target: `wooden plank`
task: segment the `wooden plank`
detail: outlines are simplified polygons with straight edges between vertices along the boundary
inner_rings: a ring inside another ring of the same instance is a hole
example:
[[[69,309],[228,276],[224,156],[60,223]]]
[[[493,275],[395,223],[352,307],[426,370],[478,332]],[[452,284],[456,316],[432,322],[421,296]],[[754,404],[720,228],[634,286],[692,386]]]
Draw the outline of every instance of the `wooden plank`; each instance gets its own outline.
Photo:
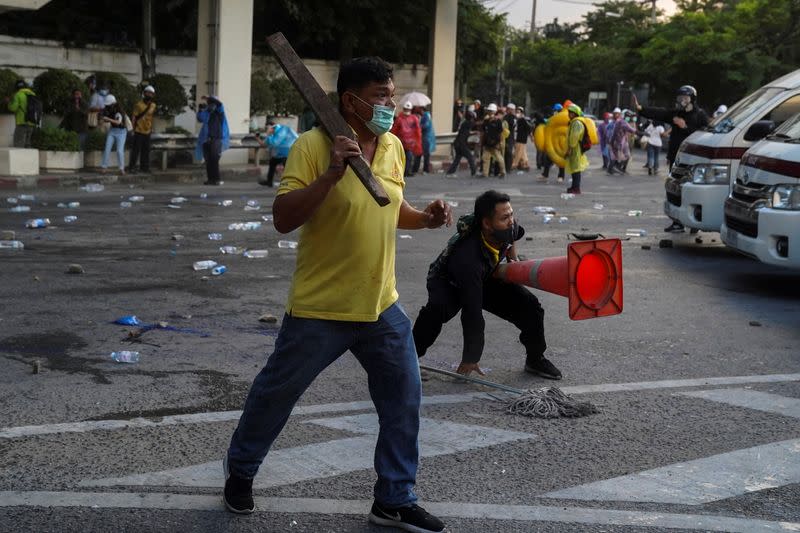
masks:
[[[287,76],[317,116],[322,126],[332,140],[337,134],[356,140],[352,130],[345,120],[313,77],[282,33],[278,32],[268,37],[267,42]],[[370,166],[362,156],[357,156],[346,160],[356,175],[370,194],[380,206],[388,205],[390,201],[382,185],[378,183],[371,171]]]

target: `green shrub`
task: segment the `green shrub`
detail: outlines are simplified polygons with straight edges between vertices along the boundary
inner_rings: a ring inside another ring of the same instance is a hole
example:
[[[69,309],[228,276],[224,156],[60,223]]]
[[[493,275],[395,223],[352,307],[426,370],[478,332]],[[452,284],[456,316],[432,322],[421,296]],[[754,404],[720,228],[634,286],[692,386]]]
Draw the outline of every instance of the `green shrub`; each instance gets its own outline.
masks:
[[[156,115],[171,118],[183,112],[188,103],[186,92],[176,77],[169,74],[156,74],[150,78],[150,84],[155,88]]]
[[[109,85],[110,94],[114,95],[126,113],[130,114],[135,103],[139,100],[140,96],[136,87],[128,81],[126,77],[118,73],[110,72],[96,72],[97,86],[98,90],[105,85]]]
[[[180,126],[170,126],[165,129],[164,133],[169,134],[175,134],[192,135],[192,133]]]
[[[250,110],[251,114],[267,114],[273,111],[274,99],[270,82],[268,78],[263,73],[252,75],[251,81]]]
[[[270,86],[274,99],[274,104],[272,107],[273,114],[278,115],[299,115],[302,111],[305,105],[304,100],[287,78],[281,77],[270,80]]]
[[[9,69],[0,69],[0,101],[5,97],[12,97],[16,90],[15,87],[15,82],[21,78],[13,71]],[[0,103],[0,114],[10,114],[8,106]]]
[[[38,128],[34,130],[31,141],[33,148],[44,151],[61,151],[74,152],[79,151],[79,139],[77,133],[57,128],[47,127],[43,128]]]
[[[62,115],[72,99],[72,92],[76,89],[84,90],[84,84],[78,77],[68,70],[62,69],[48,69],[37,76],[33,82],[33,90],[42,102],[44,113]]]
[[[103,151],[105,146],[106,138],[106,133],[99,128],[90,129],[88,133],[85,145],[85,151]]]

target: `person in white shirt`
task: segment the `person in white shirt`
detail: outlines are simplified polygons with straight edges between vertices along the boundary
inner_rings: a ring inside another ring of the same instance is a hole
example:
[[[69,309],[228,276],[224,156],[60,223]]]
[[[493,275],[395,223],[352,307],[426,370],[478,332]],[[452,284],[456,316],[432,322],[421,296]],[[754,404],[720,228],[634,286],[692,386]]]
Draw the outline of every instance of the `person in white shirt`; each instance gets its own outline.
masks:
[[[651,121],[644,130],[644,135],[648,138],[647,147],[647,163],[648,175],[656,175],[659,167],[659,154],[663,144],[662,137],[665,132],[664,126],[659,122]]]

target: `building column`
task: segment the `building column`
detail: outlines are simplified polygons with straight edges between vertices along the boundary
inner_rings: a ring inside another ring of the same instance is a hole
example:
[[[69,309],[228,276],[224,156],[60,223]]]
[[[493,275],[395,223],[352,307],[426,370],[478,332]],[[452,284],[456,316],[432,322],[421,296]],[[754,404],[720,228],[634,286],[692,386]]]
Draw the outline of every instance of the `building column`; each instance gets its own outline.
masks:
[[[440,133],[450,132],[452,127],[452,108],[455,97],[455,76],[457,21],[458,17],[458,0],[436,0],[435,15],[432,31],[428,86],[432,101],[431,109],[433,124],[436,131]],[[437,152],[445,148],[445,153],[449,153],[449,147],[439,146]]]
[[[231,134],[248,133],[250,114],[250,87],[252,56],[252,36],[253,0],[198,0],[197,84],[196,93],[198,98],[203,95],[216,95],[224,104]],[[246,163],[248,150],[229,150],[223,154],[223,163]]]

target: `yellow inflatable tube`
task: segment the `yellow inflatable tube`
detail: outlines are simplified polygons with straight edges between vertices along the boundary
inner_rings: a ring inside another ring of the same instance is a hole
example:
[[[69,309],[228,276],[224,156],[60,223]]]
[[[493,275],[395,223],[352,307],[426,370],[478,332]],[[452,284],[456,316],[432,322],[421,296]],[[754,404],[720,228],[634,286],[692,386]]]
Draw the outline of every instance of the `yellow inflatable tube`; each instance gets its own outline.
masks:
[[[534,133],[534,141],[537,149],[546,151],[550,160],[560,168],[564,168],[566,162],[567,148],[567,138],[569,127],[569,118],[567,110],[565,109],[550,118],[546,125],[541,125],[537,127]],[[580,120],[586,128],[590,139],[593,145],[599,143],[598,133],[594,121],[586,117],[578,117],[577,120]]]

